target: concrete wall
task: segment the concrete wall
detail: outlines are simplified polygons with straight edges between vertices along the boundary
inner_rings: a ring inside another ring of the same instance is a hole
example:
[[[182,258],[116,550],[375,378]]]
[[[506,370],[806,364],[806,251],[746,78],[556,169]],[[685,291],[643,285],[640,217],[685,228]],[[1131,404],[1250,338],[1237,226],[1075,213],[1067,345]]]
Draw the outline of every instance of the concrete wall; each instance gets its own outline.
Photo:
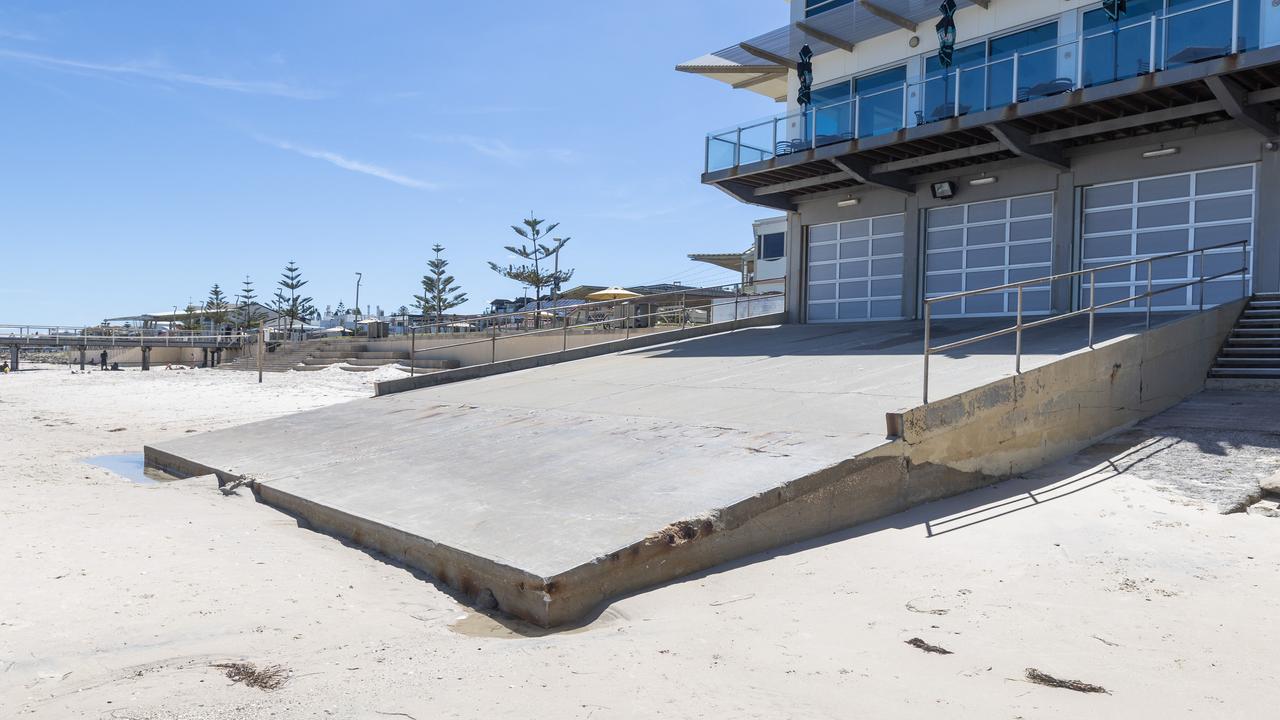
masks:
[[[906,412],[901,415],[902,438],[881,453],[906,459],[911,466],[940,466],[962,473],[1002,477],[1023,472],[1076,452],[1101,436],[1165,410],[1205,386],[1207,372],[1246,302],[1241,300],[1164,324],[1139,335],[1111,341],[1091,351],[1083,350],[1052,363]]]
[[[1256,194],[1259,200],[1255,224],[1255,290],[1280,292],[1280,203],[1265,201],[1280,196],[1280,152],[1264,150],[1264,137],[1228,122],[1149,135],[1142,139],[1099,144],[1069,151],[1071,170],[1065,172],[1038,162],[1015,159],[954,171],[918,176],[917,192],[910,195],[874,187],[818,194],[800,203],[792,216],[787,246],[792,278],[789,302],[792,322],[803,319],[807,237],[808,226],[901,212],[907,214],[904,241],[904,317],[919,317],[924,240],[922,214],[931,208],[1044,192],[1055,193],[1053,273],[1078,269],[1079,222],[1078,189],[1095,184],[1250,163],[1258,163]],[[958,184],[956,196],[949,200],[934,200],[928,184],[950,179]],[[1064,283],[1055,288],[1055,310],[1071,310],[1071,288]],[[1144,160],[1142,152],[1163,146],[1178,146],[1179,154]],[[998,178],[992,185],[968,186],[968,180],[985,175]],[[862,200],[857,206],[839,208],[835,203],[852,195]]]

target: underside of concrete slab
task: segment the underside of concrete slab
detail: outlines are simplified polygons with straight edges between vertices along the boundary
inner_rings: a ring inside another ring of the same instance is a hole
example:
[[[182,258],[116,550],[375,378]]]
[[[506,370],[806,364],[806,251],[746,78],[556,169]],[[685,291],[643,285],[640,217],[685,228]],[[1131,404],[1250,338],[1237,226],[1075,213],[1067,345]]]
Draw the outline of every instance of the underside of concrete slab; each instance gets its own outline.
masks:
[[[1024,457],[1037,461],[1133,419],[1130,414],[1083,413],[1073,426],[1060,399],[1094,370],[1086,364],[1066,375],[1054,375],[1062,355],[1083,346],[1084,327],[1068,322],[1024,339],[1023,375],[1013,376],[1012,337],[965,348],[965,354],[933,358],[934,395],[965,398],[940,413],[919,411],[920,333],[916,323],[758,328],[354,402],[146,447],[147,463],[179,475],[215,473],[222,479],[249,478],[259,499],[328,532],[422,570],[484,604],[548,627],[574,621],[607,599],[747,555],[897,512],[917,503],[966,490],[1005,474]],[[1106,361],[1137,364],[1137,377],[1111,370],[1141,395],[1142,376],[1177,351],[1177,338],[1204,345],[1222,321],[1189,332],[1179,324],[1196,318],[1166,318],[1160,354],[1134,350],[1142,320],[1119,316],[1100,319],[1098,337],[1118,347]],[[1206,368],[1184,351],[1174,381],[1156,385],[1162,397],[1135,404],[1128,394],[1115,400],[1152,413],[1167,399],[1202,386]],[[989,438],[1025,452],[982,463],[983,432],[970,420],[981,417],[1001,428]],[[952,322],[935,329],[935,338],[970,336],[1005,320]],[[885,415],[904,412],[904,438],[886,438]],[[1041,407],[1055,401],[1052,426],[1037,424]],[[947,448],[960,442],[970,445],[950,463]]]

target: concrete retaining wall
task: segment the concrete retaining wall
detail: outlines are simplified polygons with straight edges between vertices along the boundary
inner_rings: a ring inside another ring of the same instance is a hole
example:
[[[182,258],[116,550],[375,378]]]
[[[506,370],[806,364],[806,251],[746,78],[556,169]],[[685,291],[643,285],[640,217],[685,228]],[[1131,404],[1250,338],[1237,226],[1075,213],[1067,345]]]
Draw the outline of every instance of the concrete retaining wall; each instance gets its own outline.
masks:
[[[965,472],[1001,477],[1023,472],[1076,452],[1102,436],[1167,409],[1205,386],[1207,373],[1247,301],[1239,300],[1206,312],[1175,320],[1138,335],[1111,341],[1091,351],[1084,350],[1043,366],[901,414],[902,439],[883,451],[903,456],[913,465],[931,464]]]

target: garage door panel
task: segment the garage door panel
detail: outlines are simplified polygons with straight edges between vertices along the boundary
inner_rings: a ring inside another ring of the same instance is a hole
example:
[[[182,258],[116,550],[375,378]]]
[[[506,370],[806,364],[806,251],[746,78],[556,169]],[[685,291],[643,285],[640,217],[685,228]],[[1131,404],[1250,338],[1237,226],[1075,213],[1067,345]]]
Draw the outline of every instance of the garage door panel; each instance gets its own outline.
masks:
[[[897,318],[902,317],[903,261],[903,216],[899,214],[809,227],[807,294],[808,321],[813,322],[831,322]]]
[[[868,256],[869,246],[869,240],[852,240],[841,242],[839,246],[839,256],[841,259],[864,258]]]
[[[1053,193],[1038,194],[929,210],[925,224],[931,228],[926,237],[925,290],[930,297],[957,291],[959,283],[967,290],[981,289],[1048,275],[1051,271],[1053,219]],[[931,313],[936,316],[1009,314],[1016,311],[1016,295],[1000,290],[951,302],[934,304]],[[1049,308],[1047,288],[1029,304],[1024,296],[1024,311],[1045,313]]]
[[[1255,194],[1254,165],[1241,166],[1139,179],[1084,189],[1082,256],[1085,268],[1240,241],[1251,242],[1254,230]],[[1142,264],[1096,274],[1096,300],[1099,304],[1147,292],[1148,267]],[[1190,255],[1153,262],[1150,272],[1154,290],[1173,288],[1197,279],[1202,272],[1198,256]],[[1157,294],[1151,299],[1151,307],[1168,310],[1192,309],[1199,306],[1200,291],[1194,286]],[[1204,261],[1204,275],[1212,275],[1237,269],[1252,250],[1251,246],[1243,253],[1236,249],[1210,251]],[[1240,281],[1217,282],[1205,294],[1206,303],[1215,304],[1241,296]],[[1080,306],[1088,306],[1089,276],[1082,281]],[[1146,298],[1127,303],[1120,310],[1146,307]]]

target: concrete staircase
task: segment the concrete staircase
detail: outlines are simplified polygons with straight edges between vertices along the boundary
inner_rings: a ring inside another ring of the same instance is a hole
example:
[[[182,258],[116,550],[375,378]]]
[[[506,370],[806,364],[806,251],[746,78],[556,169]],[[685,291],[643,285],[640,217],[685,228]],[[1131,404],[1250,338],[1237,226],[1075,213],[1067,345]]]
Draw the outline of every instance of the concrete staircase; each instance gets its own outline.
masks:
[[[1227,339],[1209,375],[1210,379],[1255,381],[1262,380],[1280,380],[1280,293],[1254,294],[1242,313],[1234,329]]]

